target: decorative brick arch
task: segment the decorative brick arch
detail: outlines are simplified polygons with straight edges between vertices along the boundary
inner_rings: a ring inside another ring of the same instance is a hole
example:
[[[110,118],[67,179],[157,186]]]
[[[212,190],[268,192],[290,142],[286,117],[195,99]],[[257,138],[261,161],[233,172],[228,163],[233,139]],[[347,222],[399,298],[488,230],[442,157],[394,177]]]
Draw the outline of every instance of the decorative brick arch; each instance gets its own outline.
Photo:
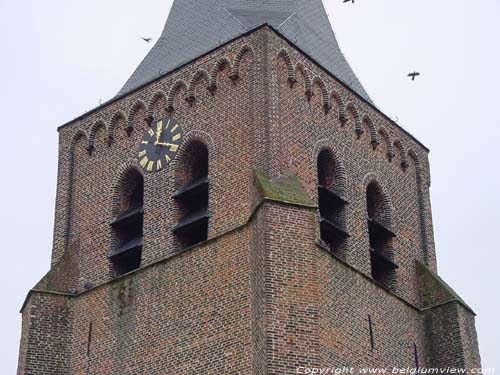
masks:
[[[319,154],[323,151],[328,151],[334,162],[334,171],[336,184],[335,188],[338,193],[343,196],[345,195],[346,187],[346,173],[344,165],[342,161],[334,150],[335,150],[335,147],[331,141],[327,139],[324,139],[317,142],[314,147],[312,155],[312,165],[316,171],[317,167],[317,162]]]
[[[254,56],[254,52],[252,47],[250,45],[246,44],[245,44],[234,57],[230,75],[230,78],[234,81],[238,80],[240,77],[240,69],[241,61],[244,55],[248,53]]]
[[[312,97],[312,85],[311,74],[308,69],[305,68],[303,64],[299,62],[299,63],[296,64],[295,69],[294,71],[296,76],[299,71],[302,75],[304,79],[305,85],[305,94],[309,102]]]
[[[342,126],[345,124],[346,120],[345,105],[339,93],[334,90],[332,90],[330,94],[330,103],[336,102],[338,109],[338,115]]]
[[[68,168],[69,166],[68,175],[68,179],[70,186],[68,190],[71,191],[69,195],[71,200],[72,183],[74,171],[74,154],[75,148],[77,144],[80,140],[83,140],[83,143],[87,145],[88,148],[89,142],[89,138],[86,132],[82,129],[78,129],[74,134],[71,139],[69,148],[68,153]]]
[[[71,139],[70,144],[68,151],[68,184],[66,202],[66,219],[64,233],[64,249],[65,251],[68,247],[71,228],[72,204],[73,196],[73,191],[74,185],[73,181],[74,175],[74,152],[77,144],[81,139],[87,146],[89,143],[89,138],[86,132],[82,129],[78,129],[74,134]]]
[[[81,129],[77,129],[73,136],[72,137],[70,142],[69,153],[69,157],[71,158],[75,155],[73,155],[76,144],[82,139],[84,139],[85,143],[88,144],[89,142],[89,137],[85,130]]]
[[[167,103],[166,108],[167,113],[171,113],[175,111],[174,103],[176,94],[182,90],[188,91],[187,90],[187,86],[184,81],[180,80],[174,83],[169,91],[168,97],[166,103]]]
[[[287,68],[287,78],[291,88],[292,87],[293,87],[296,82],[296,78],[295,71],[293,66],[292,61],[288,52],[286,49],[281,49],[277,57],[278,59],[281,58],[285,61]]]
[[[203,80],[205,80],[207,85],[207,90],[209,86],[209,76],[206,70],[200,69],[202,70],[197,71],[192,77],[187,90],[186,101],[192,105],[192,104],[196,99],[196,88],[199,83]]]
[[[209,82],[209,89],[212,94],[217,90],[217,86],[218,76],[220,72],[224,70],[224,68],[229,67],[227,68],[232,69],[231,63],[226,57],[219,59],[217,63],[214,66],[211,72]]]
[[[123,111],[120,110],[113,114],[113,115],[107,129],[107,141],[109,145],[111,144],[114,138],[115,130],[116,123],[121,119],[125,120],[126,122],[127,117]]]
[[[209,155],[213,152],[213,141],[210,135],[204,131],[200,130],[192,130],[187,132],[184,137],[176,158],[172,162],[175,170],[178,167],[177,162],[183,158],[186,150],[192,142],[196,141],[204,144],[207,148]]]
[[[400,155],[401,165],[402,170],[406,170],[408,166],[407,158],[407,154],[405,145],[398,139],[397,139],[393,141],[393,146],[395,153],[396,151]]]
[[[419,219],[420,231],[424,260],[425,264],[429,265],[429,253],[428,238],[426,222],[425,218],[426,216],[426,208],[424,192],[424,184],[421,164],[418,156],[414,150],[410,149],[408,151],[408,160],[412,162],[415,168],[416,175],[418,203]]]
[[[127,124],[128,122],[127,129],[126,129],[128,133],[132,131],[135,127],[135,117],[138,111],[140,110],[147,111],[147,109],[146,105],[142,100],[138,100],[131,108],[130,110],[127,119],[128,117]]]
[[[157,101],[163,99],[166,104],[167,98],[167,97],[163,91],[157,91],[151,98],[148,104],[147,111],[148,124],[149,122],[149,118],[152,122],[153,118],[154,108]]]
[[[423,181],[422,168],[420,163],[419,158],[415,151],[413,149],[409,149],[407,153],[407,157],[408,165],[410,161],[414,163],[413,164],[415,169],[417,183],[419,191],[421,191],[423,187]]]
[[[319,76],[315,76],[312,82],[312,86],[316,85],[320,88],[322,99],[322,105],[326,115],[330,109],[330,102],[329,93],[323,81]]]
[[[390,163],[393,160],[394,156],[393,146],[389,135],[385,127],[381,126],[380,126],[378,130],[379,134],[380,134],[382,139],[385,143],[386,147],[386,155]]]
[[[384,184],[380,182],[382,180],[375,173],[371,172],[364,176],[362,187],[365,194],[369,185],[374,184],[380,192],[382,201],[380,202],[382,207],[382,219],[384,224],[391,228],[392,222],[392,218],[394,207],[389,193]]]
[[[362,129],[359,112],[358,111],[354,103],[350,102],[346,105],[346,112],[349,113],[349,112],[353,115],[355,123],[355,132],[358,138],[363,134],[364,130]]]
[[[363,116],[363,123],[368,127],[370,135],[370,140],[372,147],[374,150],[378,147],[379,143],[377,133],[377,131],[373,123],[368,115]]]
[[[87,150],[90,155],[95,148],[95,137],[97,132],[100,128],[104,128],[107,133],[107,128],[105,123],[102,119],[98,119],[91,128],[88,137],[88,141]]]

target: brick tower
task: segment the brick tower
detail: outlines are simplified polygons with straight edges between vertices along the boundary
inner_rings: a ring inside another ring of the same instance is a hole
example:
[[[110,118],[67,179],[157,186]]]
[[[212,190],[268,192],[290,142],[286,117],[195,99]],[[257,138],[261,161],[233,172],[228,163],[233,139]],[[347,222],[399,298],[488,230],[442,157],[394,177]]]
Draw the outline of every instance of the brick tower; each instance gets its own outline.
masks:
[[[374,106],[340,51],[321,0],[175,0],[162,36],[116,97],[85,115],[59,127],[59,166],[51,269],[29,293],[22,308],[22,330],[18,374],[157,374],[252,375],[308,373],[306,368],[375,367],[388,368],[461,367],[480,367],[473,311],[437,274],[429,192],[428,149]],[[161,119],[174,118],[183,129],[182,141],[169,165],[157,172],[148,171],[137,155],[142,141]]]

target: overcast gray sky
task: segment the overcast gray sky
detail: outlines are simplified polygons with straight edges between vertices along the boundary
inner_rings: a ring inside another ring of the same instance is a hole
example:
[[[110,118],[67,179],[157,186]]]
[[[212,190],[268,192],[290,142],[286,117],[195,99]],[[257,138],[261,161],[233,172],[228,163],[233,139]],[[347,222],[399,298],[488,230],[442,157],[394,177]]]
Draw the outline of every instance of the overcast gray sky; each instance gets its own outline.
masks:
[[[500,77],[500,0],[358,0],[353,4],[343,4],[341,0],[324,0],[341,47],[357,75],[378,107],[408,130],[431,149],[432,186],[431,190],[439,272],[476,311],[483,366],[500,368],[499,341],[500,283],[497,276],[499,268],[500,178],[499,169],[500,121],[498,116]],[[0,345],[2,373],[13,374],[16,370],[20,330],[20,308],[28,290],[48,271],[50,259],[57,165],[57,136],[56,127],[114,96],[152,46],[140,40],[141,36],[159,37],[172,0],[44,0],[0,0],[0,33],[2,40],[0,64],[0,112],[4,161],[1,194],[0,226],[2,247],[2,308],[0,312],[2,331]],[[411,83],[405,75],[414,69],[423,73],[417,81]]]

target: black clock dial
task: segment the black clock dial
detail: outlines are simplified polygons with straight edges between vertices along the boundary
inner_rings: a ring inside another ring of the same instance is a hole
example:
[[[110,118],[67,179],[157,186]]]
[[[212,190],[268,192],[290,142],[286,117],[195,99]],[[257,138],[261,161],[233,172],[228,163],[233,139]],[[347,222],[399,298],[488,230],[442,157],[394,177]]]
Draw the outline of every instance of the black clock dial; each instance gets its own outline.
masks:
[[[146,132],[139,146],[139,151],[138,158],[140,166],[147,172],[158,172],[165,168],[175,157],[182,141],[183,135],[183,131],[181,127],[174,118],[168,117],[152,123],[151,129]]]

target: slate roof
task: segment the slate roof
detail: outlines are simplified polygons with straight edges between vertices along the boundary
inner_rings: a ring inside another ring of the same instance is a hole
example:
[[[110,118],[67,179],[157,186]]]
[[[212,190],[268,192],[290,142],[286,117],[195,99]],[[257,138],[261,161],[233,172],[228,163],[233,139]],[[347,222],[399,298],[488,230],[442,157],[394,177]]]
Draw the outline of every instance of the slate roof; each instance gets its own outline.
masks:
[[[323,5],[322,0],[174,0],[171,10],[160,38],[117,95],[123,95],[234,38],[265,23],[270,25],[364,98],[370,102],[370,98],[360,83],[341,52]]]

